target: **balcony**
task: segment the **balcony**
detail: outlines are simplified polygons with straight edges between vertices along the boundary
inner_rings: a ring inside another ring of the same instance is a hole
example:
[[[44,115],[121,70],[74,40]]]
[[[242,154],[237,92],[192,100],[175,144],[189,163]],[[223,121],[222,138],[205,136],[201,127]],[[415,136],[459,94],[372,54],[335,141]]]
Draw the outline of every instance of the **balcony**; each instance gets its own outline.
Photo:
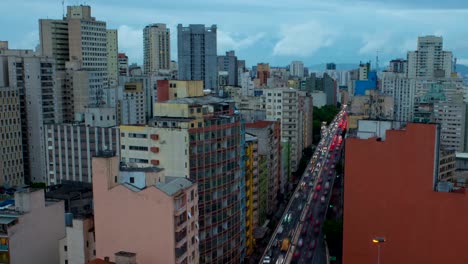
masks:
[[[176,261],[176,263],[182,263],[187,256],[187,244],[185,243],[182,247],[178,248],[175,249]]]
[[[175,234],[176,248],[179,248],[183,246],[187,241],[187,230],[185,229],[181,230],[183,231],[178,232]]]

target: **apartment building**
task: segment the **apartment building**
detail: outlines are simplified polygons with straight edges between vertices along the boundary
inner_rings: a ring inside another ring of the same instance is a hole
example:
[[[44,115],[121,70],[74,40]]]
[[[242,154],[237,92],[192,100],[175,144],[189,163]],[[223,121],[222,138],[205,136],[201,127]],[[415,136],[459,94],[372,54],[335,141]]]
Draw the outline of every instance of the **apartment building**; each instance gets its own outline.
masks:
[[[413,119],[414,105],[416,84],[416,80],[411,78],[406,78],[406,73],[392,72],[383,72],[381,80],[379,89],[382,93],[382,94],[391,96],[393,99],[393,111],[395,120],[405,122],[411,122]],[[399,67],[398,65],[393,67]],[[395,69],[398,70],[399,68]]]
[[[179,98],[192,97],[198,96],[203,94],[203,81],[193,81],[171,80],[157,80],[157,101],[160,102],[165,102],[165,101]]]
[[[118,56],[118,34],[117,30],[113,29],[107,29],[106,32],[106,37],[107,59],[107,71],[109,83],[109,86],[112,87],[116,86],[118,82],[119,71]]]
[[[146,124],[146,114],[147,110],[146,105],[147,100],[146,95],[147,95],[144,89],[144,83],[139,81],[133,82],[126,82],[123,86],[122,96],[118,103],[119,114],[119,118],[120,124],[129,125]]]
[[[256,79],[258,79],[256,83],[256,87],[263,87],[267,85],[268,78],[270,77],[270,67],[268,63],[259,63],[257,64]]]
[[[217,68],[218,72],[227,72],[227,77],[228,75],[227,81],[225,85],[233,86],[237,86],[239,82],[238,81],[238,61],[234,51],[233,50],[231,51],[227,51],[225,55],[223,56],[217,56]]]
[[[60,253],[60,263],[77,264],[87,263],[95,258],[96,254],[95,245],[94,219],[91,217],[74,217],[67,213],[65,216],[66,234],[64,238],[60,239],[58,248]]]
[[[154,117],[147,126],[121,126],[121,153],[122,161],[140,167],[159,166],[165,169],[167,175],[189,178],[195,180],[198,184],[200,216],[200,263],[238,263],[245,257],[245,191],[244,162],[242,156],[244,145],[244,133],[239,114],[234,112],[234,103],[229,100],[199,94],[198,97],[178,98],[154,105]]]
[[[450,78],[452,73],[452,52],[447,51],[443,51],[443,38],[436,36],[421,36],[423,37],[418,37],[417,50],[408,52],[407,56],[408,70],[408,78],[415,78],[430,79],[435,78]]]
[[[59,263],[59,254],[58,250],[59,240],[65,236],[65,232],[64,205],[63,201],[52,200],[44,198],[44,190],[27,190],[17,191],[14,195],[14,200],[8,200],[3,202],[0,211],[0,261],[3,263],[18,264],[29,263]]]
[[[170,69],[170,64],[171,60],[170,55],[170,29],[165,26],[167,24],[158,23],[147,25],[143,30],[143,40],[144,62],[144,73],[146,74],[158,72],[160,70],[166,70]]]
[[[256,137],[246,133],[245,146],[245,158],[246,156],[245,173],[246,203],[246,228],[245,232],[246,236],[246,255],[249,256],[253,253],[255,245],[254,231],[258,226],[259,223],[258,206],[258,140]]]
[[[101,151],[110,150],[119,153],[120,147],[120,134],[118,127],[92,127],[81,124],[46,124],[44,127],[45,135],[43,141],[46,142],[45,160],[47,174],[46,175],[46,181],[47,185],[59,184],[64,180],[92,183],[92,157]]]
[[[291,168],[292,172],[296,170],[304,148],[308,147],[310,145],[312,136],[312,121],[311,123],[313,109],[312,102],[312,97],[306,92],[298,91],[291,88],[274,88],[265,90],[265,94],[266,116],[268,120],[275,121],[279,119],[281,122],[281,138],[288,140],[290,143],[291,150],[290,154]],[[305,122],[309,122],[310,119],[310,123],[303,123]]]
[[[15,88],[5,87],[3,79],[0,79],[0,160],[0,186],[15,186],[22,185],[24,181],[23,152],[21,121],[19,89]]]
[[[304,65],[302,61],[292,61],[289,67],[290,75],[293,76],[301,78],[305,77],[304,76]]]
[[[129,69],[128,56],[124,53],[118,53],[118,62],[119,76],[129,76]]]
[[[46,57],[40,56],[30,50],[18,50],[8,49],[8,45],[0,50],[0,80],[2,80],[0,87],[9,87],[17,89],[19,97],[19,110],[20,112],[23,159],[25,182],[40,182],[44,181],[45,169],[45,163],[44,156],[45,148],[43,140],[44,136],[43,124],[48,123],[61,122],[62,118],[60,104],[60,88],[54,81],[56,77],[55,64],[54,60]]]
[[[266,164],[265,168],[267,172],[266,175],[267,176],[265,192],[267,199],[266,198],[265,208],[260,208],[261,211],[271,215],[277,208],[277,194],[279,193],[281,176],[281,131],[281,125],[280,121],[257,121],[255,122],[245,124],[246,132],[256,137],[258,141],[258,152],[259,160],[264,161]]]
[[[434,120],[435,122],[441,125],[441,129],[440,134],[441,138],[440,143],[441,147],[445,150],[450,150],[458,152],[466,152],[466,141],[467,137],[466,132],[466,124],[467,118],[466,112],[467,108],[465,103],[461,102],[457,103],[453,102],[439,102],[433,104]]]
[[[137,263],[145,264],[156,263],[200,263],[199,258],[199,211],[198,206],[199,194],[197,188],[197,184],[183,177],[164,177],[159,169],[148,168],[120,167],[120,161],[118,157],[108,152],[102,152],[93,159],[93,189],[95,213],[96,253],[98,258],[114,260],[114,253],[124,249],[135,253],[137,257]],[[144,186],[136,186],[138,178],[144,182]],[[126,172],[122,182],[118,179],[122,172]]]

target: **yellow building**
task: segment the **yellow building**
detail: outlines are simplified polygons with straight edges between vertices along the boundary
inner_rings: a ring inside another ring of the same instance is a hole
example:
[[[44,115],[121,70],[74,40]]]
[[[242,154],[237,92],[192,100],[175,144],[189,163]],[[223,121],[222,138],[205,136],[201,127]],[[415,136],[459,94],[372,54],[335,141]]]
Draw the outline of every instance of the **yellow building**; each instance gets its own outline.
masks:
[[[246,140],[245,153],[246,157],[245,166],[245,177],[246,199],[246,251],[247,257],[253,253],[255,245],[254,231],[258,224],[258,155],[258,139],[250,134],[246,134]]]

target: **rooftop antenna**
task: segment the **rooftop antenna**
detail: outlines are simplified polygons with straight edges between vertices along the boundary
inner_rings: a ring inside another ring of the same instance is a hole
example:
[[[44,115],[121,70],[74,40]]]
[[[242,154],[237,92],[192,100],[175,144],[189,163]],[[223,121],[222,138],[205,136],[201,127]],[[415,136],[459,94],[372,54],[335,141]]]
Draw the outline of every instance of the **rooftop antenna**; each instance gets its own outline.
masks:
[[[457,63],[457,59],[455,56],[453,64],[453,72],[458,72],[456,71],[457,65],[456,67]]]
[[[62,0],[62,4],[63,18],[65,18],[65,2],[64,4],[65,0]]]

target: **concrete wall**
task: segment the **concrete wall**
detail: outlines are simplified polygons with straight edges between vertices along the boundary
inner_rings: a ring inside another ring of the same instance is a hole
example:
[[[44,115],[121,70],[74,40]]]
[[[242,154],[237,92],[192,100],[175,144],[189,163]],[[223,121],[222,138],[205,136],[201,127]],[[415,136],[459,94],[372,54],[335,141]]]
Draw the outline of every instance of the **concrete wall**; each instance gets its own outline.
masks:
[[[91,260],[95,258],[93,252],[95,248],[94,241],[93,233],[89,231],[94,227],[94,223],[93,219],[90,218],[86,219],[73,219],[72,226],[66,226],[66,237],[60,240],[59,250],[60,254],[60,263],[65,263],[65,260],[67,260],[69,264],[81,264],[86,263]]]

